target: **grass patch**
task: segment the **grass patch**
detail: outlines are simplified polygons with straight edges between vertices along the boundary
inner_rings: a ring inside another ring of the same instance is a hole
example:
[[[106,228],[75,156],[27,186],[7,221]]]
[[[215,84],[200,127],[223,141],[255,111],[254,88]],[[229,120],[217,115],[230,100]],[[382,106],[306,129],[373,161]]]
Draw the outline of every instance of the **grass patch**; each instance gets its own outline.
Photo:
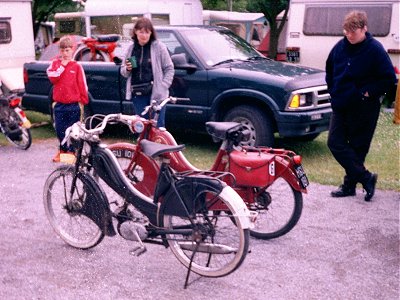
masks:
[[[395,190],[400,191],[400,181],[399,177],[400,169],[400,126],[392,124],[393,113],[389,112],[381,112],[377,127],[366,162],[366,167],[371,171],[379,174],[377,188],[385,190]],[[292,150],[303,156],[303,165],[311,182],[336,186],[342,183],[344,171],[331,154],[326,144],[328,134],[325,132],[311,142],[292,142],[278,138],[276,144],[276,148],[284,148]],[[219,145],[213,142],[210,136],[205,135],[173,131],[172,133],[177,141],[177,142],[186,144],[185,155],[192,164],[199,168],[206,169],[211,166],[215,158]],[[48,122],[49,124],[32,129],[33,140],[38,139],[55,138],[55,133],[50,123],[50,117],[39,113],[28,111],[27,114],[32,123]],[[114,141],[118,141],[122,140],[129,141],[132,137],[127,129],[119,127],[113,127],[105,132],[104,138]],[[0,143],[5,141],[4,137],[0,137]]]

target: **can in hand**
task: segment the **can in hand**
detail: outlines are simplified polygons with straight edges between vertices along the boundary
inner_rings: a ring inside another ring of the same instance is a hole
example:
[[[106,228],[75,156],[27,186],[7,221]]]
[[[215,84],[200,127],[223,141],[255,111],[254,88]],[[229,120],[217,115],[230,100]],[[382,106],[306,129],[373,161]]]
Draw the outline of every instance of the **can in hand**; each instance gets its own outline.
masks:
[[[137,57],[133,56],[126,59],[131,63],[132,67],[133,68],[137,68],[137,63],[136,58]]]

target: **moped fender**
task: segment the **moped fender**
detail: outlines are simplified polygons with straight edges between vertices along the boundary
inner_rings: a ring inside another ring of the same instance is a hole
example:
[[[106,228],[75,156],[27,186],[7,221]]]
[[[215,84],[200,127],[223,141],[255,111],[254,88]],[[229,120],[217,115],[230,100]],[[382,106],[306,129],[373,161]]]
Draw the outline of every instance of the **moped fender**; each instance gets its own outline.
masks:
[[[225,186],[220,195],[226,200],[225,203],[230,209],[237,212],[237,216],[240,221],[240,224],[235,224],[238,226],[242,225],[242,229],[249,229],[254,228],[254,224],[256,217],[256,212],[251,213],[247,207],[243,200],[234,189],[229,186]]]
[[[194,214],[206,206],[206,200],[205,191],[212,191],[218,195],[226,184],[219,180],[203,176],[188,176],[181,179],[175,183],[175,187],[171,185],[169,189],[165,194],[165,196],[161,195],[162,200],[162,204],[159,211],[163,214],[185,217],[189,214]]]
[[[177,182],[176,187],[177,191],[179,191],[179,196],[178,198],[172,186],[170,190],[169,190],[163,200],[160,210],[163,215],[173,215],[186,217],[188,213],[191,214],[196,213],[206,206],[206,196],[205,191],[212,191],[217,194],[220,194],[226,202],[224,202],[231,210],[237,212],[240,223],[243,229],[252,228],[253,224],[251,220],[253,217],[240,196],[232,188],[222,181],[212,178],[204,176],[190,176],[184,178]]]
[[[307,193],[307,189],[301,187],[299,180],[292,169],[291,168],[288,161],[278,156],[275,157],[276,167],[276,178],[281,177],[285,179],[295,190],[305,193]]]
[[[22,123],[22,127],[25,128],[29,129],[31,127],[31,123],[26,116],[23,110],[19,107],[15,107],[14,110],[19,117]]]
[[[106,195],[104,191],[91,175],[83,173],[84,174],[80,173],[80,178],[82,182],[86,188],[86,198],[84,203],[80,211],[84,215],[94,221],[104,233],[104,234],[108,236],[112,236],[116,235],[112,222],[112,215]]]

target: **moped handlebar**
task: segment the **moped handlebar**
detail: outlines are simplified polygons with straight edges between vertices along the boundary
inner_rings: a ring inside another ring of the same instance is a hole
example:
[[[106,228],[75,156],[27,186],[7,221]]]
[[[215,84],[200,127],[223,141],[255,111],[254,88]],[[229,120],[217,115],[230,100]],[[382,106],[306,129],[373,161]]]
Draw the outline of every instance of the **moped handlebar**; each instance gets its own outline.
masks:
[[[66,130],[65,138],[63,139],[62,144],[69,142],[72,139],[76,140],[97,141],[99,140],[99,135],[102,134],[108,123],[113,122],[121,122],[129,125],[132,121],[137,119],[137,116],[133,115],[125,115],[120,113],[118,114],[112,114],[106,115],[99,125],[95,128],[91,129],[87,129],[84,123],[80,122],[75,123]]]
[[[190,101],[190,98],[186,98],[172,97],[170,96],[166,98],[159,103],[155,100],[151,100],[150,103],[150,105],[146,106],[144,110],[141,114],[142,116],[146,115],[149,111],[154,111],[157,115],[165,105],[170,102],[171,103],[175,103],[179,101]]]
[[[65,137],[62,142],[62,144],[69,142],[72,139],[76,140],[97,141],[99,140],[99,135],[102,134],[108,123],[113,122],[121,122],[127,124],[129,127],[133,121],[137,120],[138,116],[136,115],[127,115],[119,113],[117,114],[110,114],[105,116],[99,125],[94,128],[90,129],[86,128],[84,123],[78,122],[67,128],[66,132]],[[156,100],[152,100],[150,105],[146,107],[142,115],[146,114],[150,109],[158,113],[164,105],[165,106],[168,102],[175,103],[178,101],[191,101],[187,98],[168,97],[159,104],[158,105]]]

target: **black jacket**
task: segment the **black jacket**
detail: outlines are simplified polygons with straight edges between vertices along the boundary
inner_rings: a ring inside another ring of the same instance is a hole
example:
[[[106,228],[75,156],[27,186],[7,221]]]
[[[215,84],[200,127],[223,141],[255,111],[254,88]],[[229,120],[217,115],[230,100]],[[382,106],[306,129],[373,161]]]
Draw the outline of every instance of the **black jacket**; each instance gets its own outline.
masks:
[[[376,101],[390,89],[397,81],[393,66],[389,57],[382,45],[367,32],[365,40],[360,43],[354,45],[348,42],[346,36],[336,44],[331,51],[326,62],[326,80],[331,98],[332,110],[342,109],[351,106],[362,105],[362,101]],[[370,100],[363,96],[368,91]]]

